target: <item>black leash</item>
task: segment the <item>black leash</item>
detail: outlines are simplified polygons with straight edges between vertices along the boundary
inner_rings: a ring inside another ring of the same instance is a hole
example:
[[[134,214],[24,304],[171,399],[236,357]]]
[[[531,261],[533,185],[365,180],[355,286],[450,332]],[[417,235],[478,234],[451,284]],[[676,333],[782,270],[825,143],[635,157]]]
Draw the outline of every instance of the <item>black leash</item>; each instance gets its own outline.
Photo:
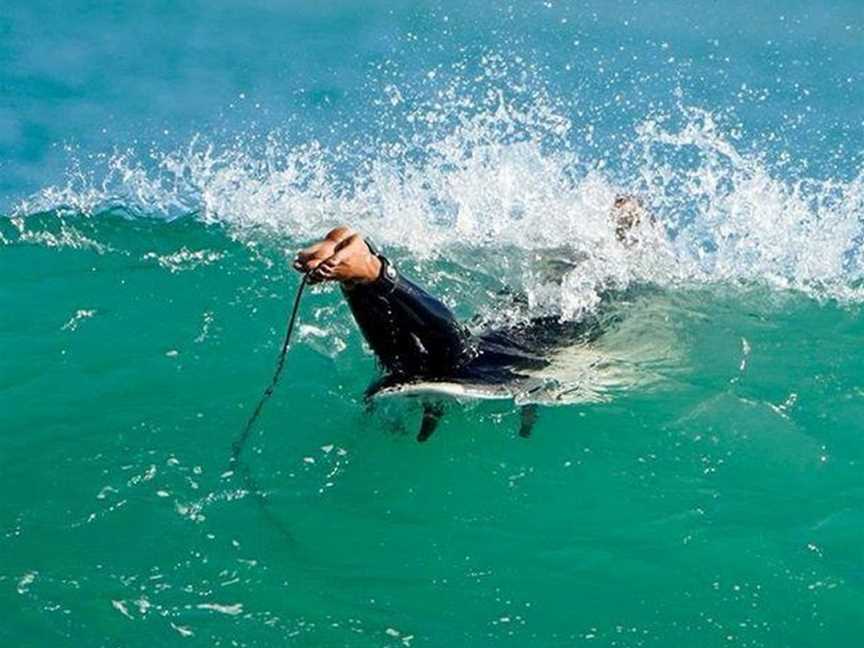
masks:
[[[238,463],[247,443],[255,424],[265,405],[274,392],[282,373],[296,320],[303,291],[307,283],[308,275],[304,274],[300,284],[296,292],[293,307],[288,322],[286,333],[277,363],[276,369],[270,383],[263,393],[240,435],[236,439],[232,445],[232,451],[229,468],[233,468]]]
[[[229,474],[238,474],[245,488],[257,501],[263,514],[276,529],[288,540],[293,543],[294,541],[289,529],[268,509],[266,500],[249,468],[241,462],[241,458],[258,418],[262,411],[265,404],[273,394],[283,371],[303,292],[307,284],[308,274],[304,274],[296,293],[285,336],[277,363],[276,369],[270,383],[263,393],[241,433],[232,444],[232,451],[229,466]]]

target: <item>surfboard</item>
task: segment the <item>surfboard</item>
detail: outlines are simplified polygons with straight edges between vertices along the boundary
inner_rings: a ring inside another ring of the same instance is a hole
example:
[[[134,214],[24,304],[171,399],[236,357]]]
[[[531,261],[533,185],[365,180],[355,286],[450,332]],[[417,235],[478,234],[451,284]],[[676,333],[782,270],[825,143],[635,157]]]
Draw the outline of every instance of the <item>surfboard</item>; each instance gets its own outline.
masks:
[[[515,401],[518,394],[514,390],[515,385],[489,383],[446,381],[425,381],[421,380],[388,385],[372,392],[369,396],[374,400],[384,400],[401,398],[418,399],[422,401],[423,416],[417,438],[418,442],[425,442],[436,429],[444,413],[442,401],[451,400],[462,402],[477,400],[486,401]],[[521,415],[520,436],[528,437],[536,420],[536,406],[532,404],[519,405]]]
[[[415,399],[422,403],[423,417],[417,440],[423,442],[431,436],[444,414],[444,403],[449,400],[460,402],[481,401],[509,401],[521,411],[520,437],[529,437],[536,421],[538,405],[556,405],[608,401],[607,389],[619,382],[615,366],[606,355],[585,345],[574,345],[551,355],[548,368],[524,374],[506,383],[460,380],[417,380],[384,384],[367,393],[370,401],[395,400],[400,398]]]
[[[506,400],[515,398],[514,392],[505,385],[448,381],[415,381],[390,385],[373,393],[371,397],[381,399],[399,397],[446,397],[461,400]]]

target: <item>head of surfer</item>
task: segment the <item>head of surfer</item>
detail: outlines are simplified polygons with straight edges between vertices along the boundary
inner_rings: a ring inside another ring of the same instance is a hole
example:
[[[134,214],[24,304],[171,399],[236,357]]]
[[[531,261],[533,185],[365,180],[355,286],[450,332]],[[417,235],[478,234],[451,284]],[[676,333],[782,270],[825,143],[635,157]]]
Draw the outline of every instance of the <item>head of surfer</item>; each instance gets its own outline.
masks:
[[[644,207],[639,199],[631,195],[622,194],[616,197],[610,215],[615,228],[616,239],[627,248],[633,245],[638,241],[638,227],[645,221],[653,222],[653,219]]]

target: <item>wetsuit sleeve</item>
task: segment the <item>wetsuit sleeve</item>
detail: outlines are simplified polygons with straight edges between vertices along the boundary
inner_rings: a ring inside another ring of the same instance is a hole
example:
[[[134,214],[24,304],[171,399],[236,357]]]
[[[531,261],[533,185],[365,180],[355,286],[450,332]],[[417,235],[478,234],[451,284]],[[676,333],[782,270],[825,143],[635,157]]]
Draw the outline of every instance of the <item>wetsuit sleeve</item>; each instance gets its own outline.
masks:
[[[411,376],[442,376],[451,375],[474,356],[471,336],[442,302],[399,273],[386,258],[379,256],[382,262],[382,271],[376,281],[342,289],[361,332],[386,369],[394,373]]]

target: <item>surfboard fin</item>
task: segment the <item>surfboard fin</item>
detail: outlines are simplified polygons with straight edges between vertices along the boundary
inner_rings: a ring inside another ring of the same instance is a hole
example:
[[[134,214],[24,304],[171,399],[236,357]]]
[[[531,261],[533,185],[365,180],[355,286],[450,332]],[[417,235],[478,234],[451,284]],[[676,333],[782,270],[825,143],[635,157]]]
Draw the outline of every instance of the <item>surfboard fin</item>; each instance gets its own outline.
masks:
[[[537,406],[534,404],[523,405],[521,409],[521,421],[519,433],[520,437],[526,438],[530,437],[534,425],[537,419]]]
[[[421,443],[426,441],[433,433],[437,427],[444,412],[443,406],[439,403],[423,403],[423,415],[420,429],[416,440]]]

